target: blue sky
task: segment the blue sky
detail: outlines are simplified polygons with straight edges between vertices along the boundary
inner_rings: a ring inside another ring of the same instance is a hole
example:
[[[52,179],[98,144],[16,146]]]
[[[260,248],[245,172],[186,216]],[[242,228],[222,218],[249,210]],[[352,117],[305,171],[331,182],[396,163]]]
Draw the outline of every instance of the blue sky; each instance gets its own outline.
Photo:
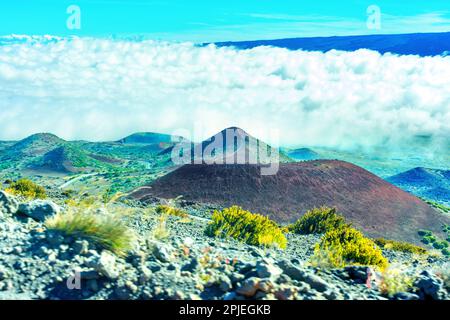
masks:
[[[156,39],[187,41],[211,41],[265,39],[296,37],[369,34],[378,33],[396,33],[431,32],[450,31],[450,9],[444,0],[411,0],[407,1],[377,0],[366,1],[362,0],[342,1],[331,0],[313,1],[291,0],[200,0],[193,1],[183,0],[73,0],[69,1],[61,0],[16,0],[0,2],[0,35],[15,34],[41,35],[39,34],[94,36],[107,36],[113,34],[122,36],[140,34]],[[81,30],[69,30],[66,26],[67,17],[66,8],[73,3],[81,8]],[[371,5],[377,5],[381,11],[381,29],[377,30],[366,28],[367,8]]]

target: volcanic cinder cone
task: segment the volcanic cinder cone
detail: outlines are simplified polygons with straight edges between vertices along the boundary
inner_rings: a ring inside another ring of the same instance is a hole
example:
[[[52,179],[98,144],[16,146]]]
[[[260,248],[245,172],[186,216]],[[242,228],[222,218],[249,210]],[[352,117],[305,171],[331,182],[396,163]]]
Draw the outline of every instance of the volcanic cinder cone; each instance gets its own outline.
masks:
[[[263,164],[270,165],[271,163],[288,162],[293,160],[279,150],[252,136],[240,128],[234,127],[230,127],[199,143],[194,143],[187,141],[183,141],[172,150],[172,159],[174,163],[181,164],[253,164]]]
[[[156,197],[169,199],[181,196],[186,200],[223,206],[239,205],[248,210],[266,215],[280,223],[294,222],[309,209],[322,206],[336,207],[354,226],[370,236],[420,243],[420,239],[417,233],[419,229],[428,229],[440,234],[442,225],[450,223],[450,219],[430,207],[422,201],[358,166],[345,162],[334,160],[317,160],[298,163],[280,163],[278,172],[273,175],[261,175],[261,165],[243,164],[187,164],[159,179],[150,185],[135,191],[132,196],[143,201]]]

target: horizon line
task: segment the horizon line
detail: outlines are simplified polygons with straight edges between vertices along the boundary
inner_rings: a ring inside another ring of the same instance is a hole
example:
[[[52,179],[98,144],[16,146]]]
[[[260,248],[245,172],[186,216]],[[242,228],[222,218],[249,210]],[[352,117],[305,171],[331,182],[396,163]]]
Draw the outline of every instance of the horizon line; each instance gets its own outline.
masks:
[[[0,39],[9,38],[34,38],[67,39],[107,39],[116,38],[113,40],[129,40],[152,41],[172,43],[191,43],[201,45],[233,43],[253,42],[264,41],[298,39],[317,39],[338,38],[361,37],[372,37],[395,36],[424,35],[437,34],[450,34],[450,28],[448,31],[434,32],[389,33],[356,34],[342,35],[333,35],[325,36],[321,35],[313,36],[299,36],[275,38],[269,38],[265,39],[259,38],[254,38],[247,40],[232,40],[210,41],[201,41],[177,40],[158,39],[157,37],[151,37],[151,33],[125,33],[127,34],[116,33],[97,35],[76,35],[40,34],[28,34],[20,33],[0,34]],[[140,37],[143,39],[131,39],[134,37]]]

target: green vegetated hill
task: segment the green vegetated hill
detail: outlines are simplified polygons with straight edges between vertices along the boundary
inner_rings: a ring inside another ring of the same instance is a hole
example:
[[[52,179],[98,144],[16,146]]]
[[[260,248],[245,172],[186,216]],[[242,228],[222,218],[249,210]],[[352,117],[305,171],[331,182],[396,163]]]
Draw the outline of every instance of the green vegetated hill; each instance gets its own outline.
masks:
[[[31,163],[30,167],[36,170],[42,169],[43,170],[72,173],[80,172],[84,170],[92,169],[96,168],[101,169],[106,169],[110,164],[105,161],[100,161],[91,156],[77,146],[67,143],[46,153]]]
[[[139,133],[114,142],[66,141],[52,134],[46,133],[35,134],[17,142],[0,142],[0,168],[2,177],[16,179],[23,177],[32,177],[44,185],[59,186],[66,188],[83,189],[95,193],[114,192],[118,191],[123,192],[137,187],[155,179],[167,168],[173,165],[170,160],[171,152],[163,152],[171,148],[180,138],[167,135],[152,133]],[[87,175],[87,176],[79,179],[78,175]]]
[[[30,156],[34,156],[41,155],[65,143],[65,141],[57,136],[50,133],[37,133],[39,134],[34,134],[24,139],[19,141],[10,147],[6,150],[7,154],[12,155]]]
[[[17,142],[11,143],[5,143],[5,148],[0,151],[0,168],[2,169],[21,170],[27,168],[27,165],[46,153],[64,144],[66,142],[55,135],[48,133],[38,133],[40,134],[35,134]]]

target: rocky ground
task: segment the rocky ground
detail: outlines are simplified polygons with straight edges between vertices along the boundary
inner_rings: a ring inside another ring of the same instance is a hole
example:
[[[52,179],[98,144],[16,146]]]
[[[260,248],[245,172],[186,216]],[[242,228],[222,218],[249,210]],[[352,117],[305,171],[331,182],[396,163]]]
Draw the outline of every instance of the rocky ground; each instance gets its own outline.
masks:
[[[161,223],[158,214],[133,208],[134,213],[126,216],[126,222],[138,234],[134,250],[124,259],[106,251],[100,250],[86,240],[67,237],[47,230],[43,224],[44,218],[64,209],[64,205],[59,205],[47,200],[37,200],[20,204],[18,199],[0,191],[0,299],[233,299],[299,299],[304,300],[343,299],[374,300],[397,299],[407,300],[422,299],[449,299],[448,275],[449,259],[441,256],[427,256],[421,257],[386,250],[384,254],[388,257],[392,265],[406,265],[405,273],[412,275],[413,286],[405,292],[398,292],[390,296],[380,289],[380,274],[365,266],[355,266],[342,269],[328,269],[314,266],[310,263],[314,245],[320,239],[319,235],[288,235],[288,246],[287,250],[261,249],[234,241],[207,237],[204,233],[210,209],[189,203],[185,208],[190,214],[189,218],[169,217],[165,223],[164,236],[155,236],[155,231]]]

